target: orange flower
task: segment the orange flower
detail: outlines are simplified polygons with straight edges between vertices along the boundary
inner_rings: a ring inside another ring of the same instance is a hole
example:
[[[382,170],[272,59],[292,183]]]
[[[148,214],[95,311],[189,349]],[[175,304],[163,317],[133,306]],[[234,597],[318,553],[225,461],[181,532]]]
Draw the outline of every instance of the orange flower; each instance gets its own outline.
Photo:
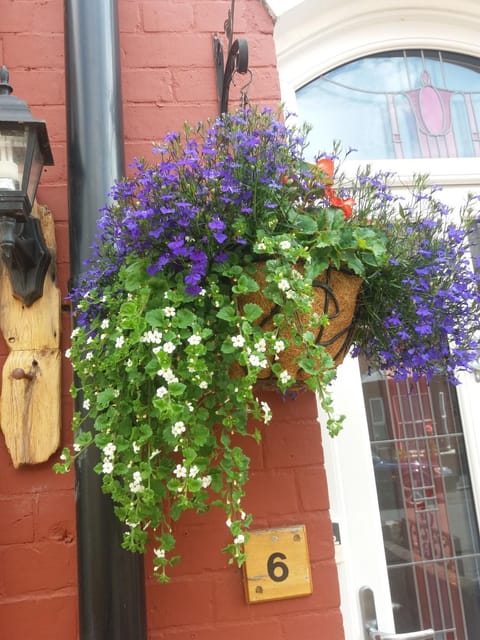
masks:
[[[353,208],[354,204],[355,206],[355,202],[353,198],[350,197],[343,200],[343,203],[340,208],[341,208],[343,212],[346,219],[348,219],[352,216]]]
[[[324,175],[332,181],[334,174],[334,163],[332,159],[326,158],[319,158],[316,162],[317,166]]]
[[[348,219],[352,216],[353,207],[355,203],[354,199],[350,197],[345,199],[343,199],[337,196],[335,190],[330,187],[326,187],[325,193],[329,200],[331,205],[342,210],[346,219]]]

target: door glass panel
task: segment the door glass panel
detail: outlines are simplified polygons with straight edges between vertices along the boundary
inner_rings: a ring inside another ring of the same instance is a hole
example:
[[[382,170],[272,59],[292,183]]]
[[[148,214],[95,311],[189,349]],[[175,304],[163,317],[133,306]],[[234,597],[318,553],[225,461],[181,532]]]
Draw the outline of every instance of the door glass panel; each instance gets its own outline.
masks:
[[[400,633],[431,627],[436,631],[435,640],[475,640],[480,628],[480,546],[464,441],[455,389],[442,377],[435,378],[428,386],[424,380],[395,381],[377,373],[368,376],[366,362],[361,362],[362,380],[387,563],[396,629]]]
[[[312,147],[317,150],[330,150],[334,140],[342,140],[357,150],[356,159],[473,157],[480,155],[480,61],[475,58],[450,52],[417,49],[387,52],[362,58],[336,68],[297,90],[297,101],[300,114],[305,121],[314,123],[311,139]],[[364,126],[373,122],[376,126]]]

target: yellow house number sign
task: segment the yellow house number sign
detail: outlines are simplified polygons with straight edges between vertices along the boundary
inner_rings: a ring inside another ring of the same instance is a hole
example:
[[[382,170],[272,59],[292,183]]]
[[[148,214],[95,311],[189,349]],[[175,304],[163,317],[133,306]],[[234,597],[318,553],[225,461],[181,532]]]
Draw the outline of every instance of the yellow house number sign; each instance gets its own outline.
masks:
[[[284,528],[267,529],[252,531],[246,546],[247,558],[244,567],[245,586],[247,601],[252,603],[310,595],[313,591],[305,525],[298,525]]]

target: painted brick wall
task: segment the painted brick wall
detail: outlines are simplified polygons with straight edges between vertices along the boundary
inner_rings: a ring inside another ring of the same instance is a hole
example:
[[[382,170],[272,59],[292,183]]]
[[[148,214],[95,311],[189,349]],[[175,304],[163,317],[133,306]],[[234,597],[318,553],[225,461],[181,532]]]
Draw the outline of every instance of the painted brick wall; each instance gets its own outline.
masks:
[[[214,511],[203,516],[183,518],[177,531],[182,559],[169,585],[160,586],[147,576],[147,597],[149,640],[244,640],[245,636],[253,640],[341,640],[343,636],[325,475],[314,397],[305,393],[294,402],[284,402],[276,395],[266,398],[273,408],[275,417],[261,445],[248,444],[252,465],[246,508],[254,513],[256,528],[306,523],[314,582],[313,596],[255,605],[245,604],[241,571],[230,566],[220,550],[229,539],[222,512]],[[73,476],[55,476],[50,463],[14,471],[0,436],[0,637],[12,640],[74,640],[77,636],[76,546]],[[149,154],[150,142],[169,130],[181,128],[183,121],[215,116],[218,110],[213,62],[212,33],[222,33],[231,0],[119,0],[126,157]],[[51,209],[55,219],[58,250],[59,285],[65,295],[68,276],[68,229],[65,142],[63,0],[2,0],[0,27],[0,62],[8,65],[15,94],[28,102],[35,116],[46,119],[56,165],[45,170],[37,199]],[[235,35],[247,37],[254,79],[248,95],[253,103],[275,106],[280,98],[271,19],[260,0],[236,0]],[[63,445],[71,440],[69,429],[72,405],[68,395],[70,372],[65,362],[62,390],[63,408]],[[67,348],[70,329],[68,312],[63,313],[63,348]],[[0,338],[0,365],[8,352]],[[232,105],[238,97],[238,87],[231,90]],[[145,566],[149,576],[149,558]]]

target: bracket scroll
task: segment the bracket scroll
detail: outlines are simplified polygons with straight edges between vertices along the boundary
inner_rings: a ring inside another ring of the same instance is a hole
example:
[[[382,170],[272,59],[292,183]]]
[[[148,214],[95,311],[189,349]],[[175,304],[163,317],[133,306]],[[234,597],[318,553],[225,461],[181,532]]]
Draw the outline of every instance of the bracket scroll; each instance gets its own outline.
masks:
[[[235,0],[232,0],[227,19],[224,24],[225,33],[228,39],[228,50],[227,61],[224,68],[224,52],[222,43],[218,35],[214,34],[213,38],[214,56],[217,84],[217,91],[219,102],[220,114],[228,112],[229,91],[234,73],[245,74],[249,72],[248,63],[248,44],[246,40],[242,38],[237,39],[233,41],[233,31]]]

